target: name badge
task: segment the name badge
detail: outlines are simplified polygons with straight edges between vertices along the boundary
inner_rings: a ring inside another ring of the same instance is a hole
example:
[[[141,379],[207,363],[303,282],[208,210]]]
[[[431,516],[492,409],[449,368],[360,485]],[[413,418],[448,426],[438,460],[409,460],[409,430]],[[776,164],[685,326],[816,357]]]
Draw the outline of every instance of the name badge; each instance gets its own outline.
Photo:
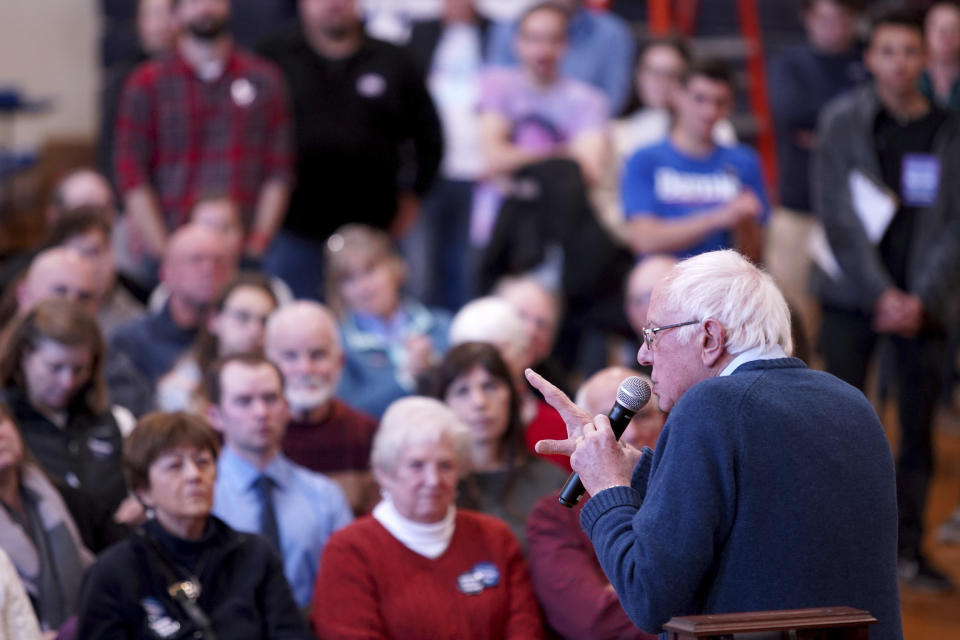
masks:
[[[500,575],[498,569],[494,564],[487,562],[481,562],[466,572],[458,576],[457,581],[458,589],[463,593],[469,595],[476,595],[488,588],[494,587],[499,583]]]
[[[169,616],[162,605],[157,599],[148,597],[141,600],[140,603],[143,608],[147,618],[147,625],[154,636],[158,638],[171,638],[179,632],[181,628],[181,624]]]
[[[904,205],[915,207],[926,207],[931,206],[936,202],[940,178],[940,162],[937,156],[930,154],[922,154],[908,153],[903,156],[901,171],[901,194]]]
[[[256,98],[257,92],[255,87],[251,81],[246,78],[237,78],[231,85],[230,90],[231,96],[235,104],[239,107],[246,107],[252,104]]]

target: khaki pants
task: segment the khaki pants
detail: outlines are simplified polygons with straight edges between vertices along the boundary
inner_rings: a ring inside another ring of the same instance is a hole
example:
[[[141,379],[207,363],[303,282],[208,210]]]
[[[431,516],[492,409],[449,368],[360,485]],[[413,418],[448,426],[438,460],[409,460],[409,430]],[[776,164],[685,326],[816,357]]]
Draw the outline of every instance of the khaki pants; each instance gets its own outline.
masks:
[[[817,334],[819,327],[819,304],[809,291],[809,281],[811,261],[807,251],[807,244],[810,233],[817,223],[816,217],[778,206],[773,212],[769,226],[764,259],[768,272],[773,276],[788,302],[800,317],[803,329],[810,344],[816,344]]]

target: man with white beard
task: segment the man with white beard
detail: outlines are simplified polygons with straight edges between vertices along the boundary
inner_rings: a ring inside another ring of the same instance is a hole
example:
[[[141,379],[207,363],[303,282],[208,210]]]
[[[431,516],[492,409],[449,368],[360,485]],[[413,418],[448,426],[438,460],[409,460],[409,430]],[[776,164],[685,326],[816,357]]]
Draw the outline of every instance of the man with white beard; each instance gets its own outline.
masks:
[[[344,357],[335,318],[324,305],[310,301],[298,301],[277,309],[267,321],[264,347],[267,357],[279,367],[285,379],[285,393],[291,416],[282,447],[287,457],[296,463],[326,475],[340,484],[355,514],[367,513],[378,500],[376,485],[369,468],[370,447],[377,424],[375,419],[349,406],[334,396],[343,369]]]

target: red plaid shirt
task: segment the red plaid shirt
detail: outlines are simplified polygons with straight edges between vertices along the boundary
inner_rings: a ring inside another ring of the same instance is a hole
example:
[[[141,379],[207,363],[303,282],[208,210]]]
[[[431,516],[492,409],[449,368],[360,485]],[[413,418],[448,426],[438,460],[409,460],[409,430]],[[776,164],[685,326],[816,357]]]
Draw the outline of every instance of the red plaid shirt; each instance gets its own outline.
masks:
[[[210,82],[203,81],[178,53],[142,65],[131,75],[124,88],[117,117],[114,150],[117,187],[123,193],[147,183],[156,191],[166,226],[171,230],[185,223],[195,202],[205,196],[229,196],[239,204],[246,223],[250,223],[262,183],[271,178],[292,179],[292,132],[287,95],[281,73],[272,63],[245,51],[234,48],[220,77]]]

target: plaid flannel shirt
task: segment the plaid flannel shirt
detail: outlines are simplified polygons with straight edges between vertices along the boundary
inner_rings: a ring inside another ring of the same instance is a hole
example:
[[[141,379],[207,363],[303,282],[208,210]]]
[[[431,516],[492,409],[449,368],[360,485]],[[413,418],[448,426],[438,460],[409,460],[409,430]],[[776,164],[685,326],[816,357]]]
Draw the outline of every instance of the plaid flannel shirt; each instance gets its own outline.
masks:
[[[188,221],[191,208],[197,200],[207,196],[228,196],[238,203],[245,222],[249,226],[261,187],[266,180],[274,178],[292,181],[292,128],[285,85],[280,72],[272,63],[245,51],[233,49],[219,78],[203,81],[178,53],[141,65],[125,84],[115,127],[115,169],[117,186],[121,194],[147,183],[156,191],[166,227],[172,230]]]

